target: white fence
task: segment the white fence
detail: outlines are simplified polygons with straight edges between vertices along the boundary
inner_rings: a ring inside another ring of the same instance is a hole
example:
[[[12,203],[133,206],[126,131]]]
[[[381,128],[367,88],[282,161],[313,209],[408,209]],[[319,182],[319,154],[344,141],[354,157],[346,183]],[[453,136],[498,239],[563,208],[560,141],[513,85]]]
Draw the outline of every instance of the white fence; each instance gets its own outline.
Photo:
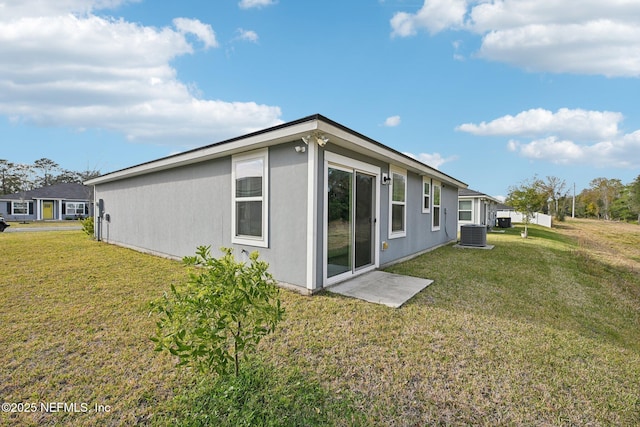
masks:
[[[552,216],[541,213],[535,213],[531,219],[529,224],[535,224],[550,228],[551,228],[552,224]],[[523,223],[523,216],[520,212],[505,210],[498,210],[497,213],[497,218],[511,218],[511,223]]]

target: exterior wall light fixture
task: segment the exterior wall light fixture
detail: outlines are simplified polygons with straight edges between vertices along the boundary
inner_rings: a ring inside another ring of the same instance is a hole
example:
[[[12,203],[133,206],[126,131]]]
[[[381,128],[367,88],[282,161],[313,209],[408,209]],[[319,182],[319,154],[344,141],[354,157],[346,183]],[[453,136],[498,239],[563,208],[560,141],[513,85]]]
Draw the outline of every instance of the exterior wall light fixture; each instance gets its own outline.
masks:
[[[315,140],[315,141],[320,147],[324,147],[329,141],[329,138],[325,135],[318,132],[312,132],[314,133],[304,136],[300,137],[304,143],[308,145],[310,141],[311,142]]]

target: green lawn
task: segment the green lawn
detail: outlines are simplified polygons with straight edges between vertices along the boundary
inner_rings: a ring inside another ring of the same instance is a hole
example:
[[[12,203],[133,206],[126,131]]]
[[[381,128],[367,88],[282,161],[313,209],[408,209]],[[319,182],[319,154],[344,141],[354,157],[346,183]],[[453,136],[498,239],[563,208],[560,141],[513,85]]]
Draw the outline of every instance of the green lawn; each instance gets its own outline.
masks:
[[[399,310],[324,293],[309,298],[284,290],[281,294],[287,313],[277,332],[261,342],[262,359],[245,367],[245,377],[233,382],[214,378],[203,383],[186,371],[175,371],[171,357],[153,352],[154,317],[149,317],[148,302],[187,276],[182,264],[89,240],[82,232],[0,234],[0,258],[4,263],[0,280],[0,399],[10,403],[67,403],[67,412],[0,413],[0,425],[135,425],[302,425],[640,425],[640,266],[616,265],[595,257],[589,245],[566,233],[531,227],[529,240],[520,239],[518,230],[488,234],[493,250],[455,249],[449,245],[388,270],[433,279],[434,283]],[[632,229],[631,248],[640,246],[640,228]],[[563,227],[575,230],[584,224],[574,221]],[[95,413],[95,404],[110,410]],[[77,403],[77,412],[70,411],[69,403]]]

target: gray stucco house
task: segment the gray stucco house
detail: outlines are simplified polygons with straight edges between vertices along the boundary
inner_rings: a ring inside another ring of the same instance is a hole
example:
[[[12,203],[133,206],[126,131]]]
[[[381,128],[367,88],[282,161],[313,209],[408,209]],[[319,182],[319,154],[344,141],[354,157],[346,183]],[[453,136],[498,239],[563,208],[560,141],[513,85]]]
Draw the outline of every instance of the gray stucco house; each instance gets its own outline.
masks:
[[[495,226],[497,215],[497,209],[500,202],[498,199],[478,191],[466,188],[460,188],[458,198],[459,198],[458,207],[458,226],[466,224],[479,224],[491,227]]]
[[[243,136],[117,171],[90,180],[85,183],[94,186],[96,205],[96,232],[101,240],[155,254],[175,258],[193,254],[197,246],[232,247],[239,258],[256,249],[269,264],[271,273],[284,286],[290,286],[304,293],[311,293],[359,274],[403,260],[455,240],[457,236],[458,189],[467,187],[464,183],[401,153],[320,115],[314,115]]]
[[[91,188],[79,183],[60,183],[17,193],[5,195],[0,195],[0,215],[7,220],[56,220],[84,218],[93,215],[93,192]]]

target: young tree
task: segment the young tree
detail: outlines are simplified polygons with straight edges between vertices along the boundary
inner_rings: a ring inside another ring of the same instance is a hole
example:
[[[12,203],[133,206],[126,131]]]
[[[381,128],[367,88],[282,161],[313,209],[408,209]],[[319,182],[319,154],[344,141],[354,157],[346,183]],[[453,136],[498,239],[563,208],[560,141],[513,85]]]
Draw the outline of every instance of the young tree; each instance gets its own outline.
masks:
[[[189,364],[204,372],[213,371],[221,375],[228,374],[230,365],[234,367],[235,375],[239,375],[240,357],[246,359],[249,353],[255,350],[262,337],[274,331],[277,324],[283,317],[284,311],[280,304],[279,291],[272,276],[267,272],[268,264],[258,260],[258,251],[250,253],[248,264],[236,261],[230,248],[222,248],[224,254],[220,259],[211,258],[210,247],[200,246],[195,257],[184,257],[185,264],[202,267],[197,274],[191,274],[188,284],[179,290],[172,285],[170,294],[165,294],[161,300],[151,304],[160,315],[156,336],[150,339],[157,343],[156,351],[168,351],[180,359],[179,365]]]
[[[509,194],[506,199],[505,203],[513,207],[523,215],[524,227],[525,227],[521,237],[528,238],[528,226],[533,215],[537,212],[542,210],[548,200],[547,195],[543,187],[543,182],[535,177],[533,179],[522,182],[519,186],[509,188]]]

